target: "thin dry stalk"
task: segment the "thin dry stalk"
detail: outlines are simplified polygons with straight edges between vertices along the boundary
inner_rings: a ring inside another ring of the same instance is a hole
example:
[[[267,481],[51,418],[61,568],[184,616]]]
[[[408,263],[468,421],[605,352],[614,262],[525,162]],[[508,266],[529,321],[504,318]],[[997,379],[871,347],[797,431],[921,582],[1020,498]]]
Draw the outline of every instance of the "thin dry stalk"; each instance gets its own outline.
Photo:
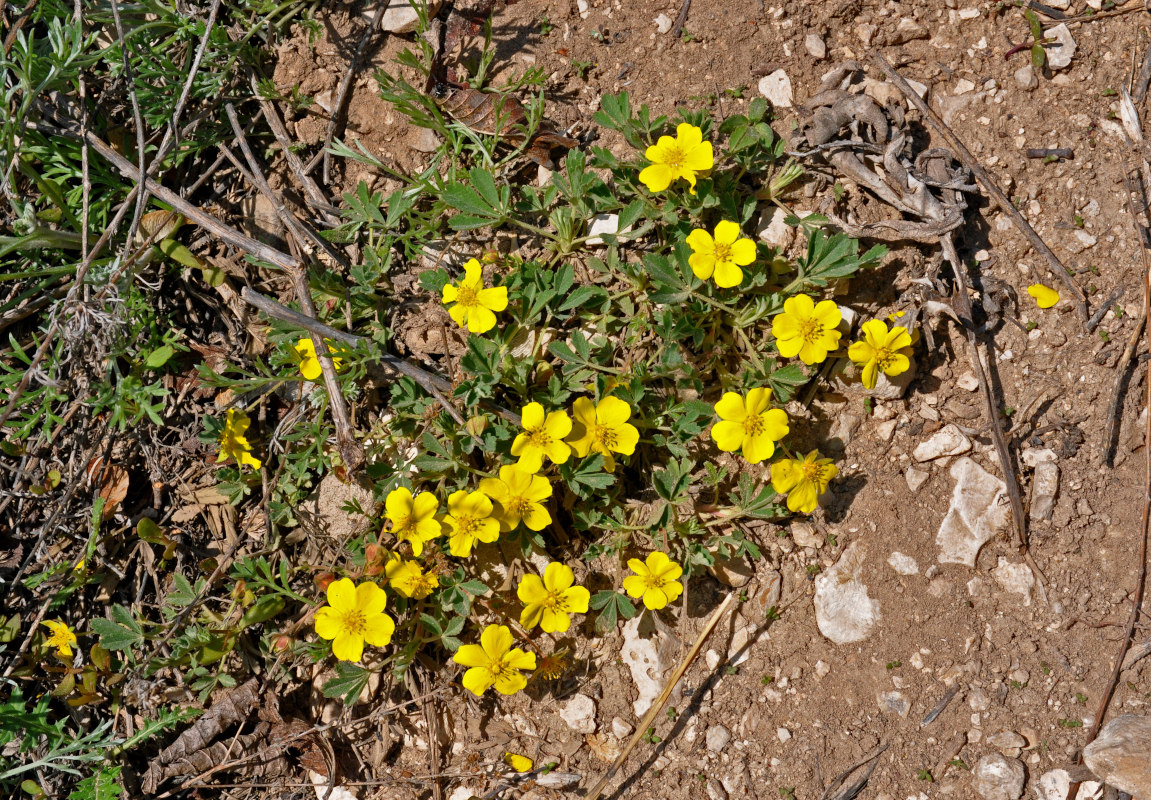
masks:
[[[631,739],[606,773],[588,793],[586,800],[599,800],[607,783],[611,780],[667,703],[675,686],[696,658],[712,632],[732,606],[738,595],[732,591],[724,600],[711,616],[695,642],[684,658],[668,679],[662,691],[638,725]]]
[[[909,85],[906,81],[880,53],[874,52],[871,57],[873,61],[905,96],[909,102],[918,109],[925,119],[948,143],[957,156],[972,173],[990,196],[1037,251],[1046,258],[1052,270],[1063,283],[1075,304],[1085,324],[1089,318],[1085,296],[1082,290],[1069,276],[1065,267],[1030,225],[997,184],[950,128]]]

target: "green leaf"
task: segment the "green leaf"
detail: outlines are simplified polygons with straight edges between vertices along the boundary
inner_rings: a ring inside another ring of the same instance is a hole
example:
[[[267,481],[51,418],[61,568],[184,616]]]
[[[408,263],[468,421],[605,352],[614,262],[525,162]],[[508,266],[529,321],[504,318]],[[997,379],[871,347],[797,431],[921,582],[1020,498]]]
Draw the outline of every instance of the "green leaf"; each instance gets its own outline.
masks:
[[[596,620],[596,629],[601,633],[606,633],[616,626],[617,620],[621,617],[626,620],[633,618],[636,614],[636,608],[629,598],[621,592],[604,590],[599,592],[592,596],[590,603],[591,608],[600,612]]]
[[[93,618],[89,628],[100,636],[100,645],[109,650],[119,651],[131,649],[142,644],[145,639],[141,625],[133,619],[129,611],[122,606],[114,605],[111,610],[115,621],[104,618]]]
[[[791,364],[774,371],[768,377],[768,382],[777,400],[781,403],[786,403],[794,396],[796,389],[808,381],[808,377],[798,365]]]
[[[144,361],[144,365],[149,369],[158,369],[167,363],[172,357],[176,355],[176,349],[169,344],[165,344],[149,353]]]
[[[283,611],[286,606],[286,599],[281,595],[265,595],[258,600],[241,618],[238,625],[241,630],[245,629],[253,625],[259,624],[273,618]]]
[[[325,697],[332,698],[342,698],[343,703],[347,706],[351,706],[359,696],[367,684],[371,671],[347,662],[338,662],[336,666],[336,677],[328,681],[323,687],[322,692]]]
[[[585,285],[576,288],[559,307],[559,311],[566,311],[582,307],[586,304],[593,298],[606,299],[608,293],[602,287]]]
[[[119,766],[102,767],[94,774],[79,781],[68,796],[68,800],[113,800],[121,795],[122,789],[118,780],[121,770]]]

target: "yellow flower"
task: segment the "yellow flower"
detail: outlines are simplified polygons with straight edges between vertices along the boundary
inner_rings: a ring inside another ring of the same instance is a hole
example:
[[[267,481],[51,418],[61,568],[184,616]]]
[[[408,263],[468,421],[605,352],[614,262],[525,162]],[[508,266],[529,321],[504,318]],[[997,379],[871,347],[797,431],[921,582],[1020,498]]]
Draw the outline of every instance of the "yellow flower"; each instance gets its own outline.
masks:
[[[515,771],[521,773],[530,772],[534,766],[534,761],[530,758],[524,755],[506,752],[503,757],[504,762]]]
[[[863,339],[851,344],[848,350],[848,356],[854,362],[863,367],[862,376],[863,385],[868,389],[873,389],[876,385],[880,369],[890,378],[909,370],[912,351],[912,338],[904,326],[893,326],[889,333],[885,323],[880,320],[870,320],[862,325]]]
[[[666,190],[674,180],[681,178],[687,180],[691,187],[690,192],[695,195],[696,174],[713,168],[713,151],[711,142],[703,142],[701,129],[687,123],[677,125],[676,137],[661,136],[656,144],[645,149],[645,157],[653,163],[640,172],[639,179],[652,193]]]
[[[771,465],[772,486],[778,494],[787,494],[787,508],[793,512],[810,513],[815,510],[819,496],[825,491],[830,481],[839,473],[831,459],[820,459],[818,451],[814,450],[801,460],[785,458]]]
[[[51,633],[45,642],[46,646],[55,647],[57,654],[62,657],[71,657],[73,653],[72,646],[77,645],[78,640],[75,634],[66,623],[56,620],[45,620],[40,623],[49,628]]]
[[[486,543],[494,542],[498,538],[500,527],[499,521],[492,516],[494,508],[491,500],[481,492],[469,492],[461,490],[454,493],[448,498],[448,513],[443,520],[448,530],[450,554],[457,557],[468,557],[477,540]]]
[[[538,624],[546,633],[565,632],[571,627],[570,613],[587,613],[591,594],[586,588],[574,586],[574,572],[563,563],[551,562],[546,566],[542,580],[538,575],[525,575],[517,589],[517,596],[525,605],[520,617],[520,624],[530,631]]]
[[[238,465],[248,465],[256,469],[261,468],[262,462],[251,455],[251,446],[244,434],[250,425],[250,420],[244,412],[233,409],[229,409],[226,416],[224,429],[219,438],[219,453],[218,462],[223,462],[230,457],[235,459]]]
[[[758,463],[772,456],[775,449],[774,443],[789,433],[787,414],[782,410],[769,407],[770,389],[756,388],[748,392],[746,400],[734,392],[726,392],[714,407],[721,420],[711,427],[710,435],[721,451],[733,452],[742,448],[744,458],[750,463]]]
[[[321,365],[315,349],[315,345],[310,337],[305,337],[298,340],[291,350],[292,357],[296,362],[304,379],[310,381],[315,381],[322,375]],[[335,354],[344,350],[329,340],[325,340],[330,352],[335,369],[339,371],[342,367],[343,359]]]
[[[462,679],[463,686],[477,696],[482,696],[492,685],[501,694],[510,695],[524,688],[528,681],[519,670],[534,670],[536,665],[535,653],[526,653],[518,648],[512,648],[513,638],[510,630],[506,625],[488,625],[481,635],[481,644],[462,645],[453,657],[453,661],[468,668]]]
[[[386,519],[391,522],[391,531],[399,541],[410,541],[414,555],[418,556],[422,554],[425,543],[438,537],[442,532],[441,523],[434,518],[439,506],[439,500],[429,492],[423,492],[414,498],[410,490],[405,487],[398,487],[390,492],[385,501]]]
[[[738,286],[742,281],[743,273],[740,267],[754,263],[756,255],[756,246],[750,238],[740,238],[740,228],[736,223],[724,220],[718,223],[714,230],[714,237],[702,229],[693,229],[685,240],[694,252],[689,258],[689,265],[696,276],[703,281],[713,276],[717,287],[726,288]]]
[[[393,620],[383,613],[386,605],[386,593],[373,582],[365,582],[357,586],[347,577],[329,583],[326,591],[328,604],[316,612],[314,621],[316,633],[322,638],[333,641],[332,650],[336,658],[343,661],[358,662],[362,657],[365,643],[375,646],[385,646],[390,642],[395,628]]]
[[[630,406],[624,400],[609,396],[596,405],[586,397],[577,398],[572,411],[575,418],[572,432],[567,441],[580,458],[586,457],[590,452],[596,452],[604,456],[606,472],[614,472],[615,463],[612,452],[629,455],[633,453],[639,440],[638,430],[627,422],[631,414]]]
[[[1049,308],[1057,304],[1060,298],[1059,292],[1043,284],[1036,283],[1029,286],[1027,291],[1029,295],[1035,299],[1038,307],[1044,309]]]
[[[464,265],[465,277],[459,281],[459,285],[448,284],[443,287],[442,299],[444,304],[455,303],[448,311],[452,319],[462,327],[466,326],[471,333],[482,334],[492,329],[496,323],[495,313],[506,309],[508,302],[507,288],[503,286],[484,288],[481,265],[474,257]]]
[[[405,561],[396,553],[392,553],[384,569],[388,584],[400,594],[405,597],[418,600],[426,597],[439,586],[438,576],[433,572],[424,572],[415,561]]]
[[[553,490],[548,480],[542,476],[528,472],[517,465],[507,465],[500,468],[498,478],[484,478],[479,485],[479,489],[499,506],[493,515],[499,520],[501,531],[513,531],[521,521],[531,530],[540,531],[552,522],[549,512],[541,503],[552,496]]]
[[[511,448],[511,455],[519,458],[519,466],[527,472],[534,473],[540,470],[545,456],[555,464],[565,463],[570,456],[571,448],[562,440],[571,433],[572,423],[570,417],[562,410],[545,414],[543,407],[540,403],[532,402],[522,408],[521,419],[524,431],[516,436]]]
[[[816,305],[808,295],[798,295],[785,300],[783,313],[776,315],[773,320],[772,329],[780,355],[789,358],[797,356],[808,366],[824,362],[828,353],[838,347],[841,333],[836,329],[842,320],[840,312],[834,301],[824,300]]]
[[[646,557],[646,563],[634,558],[628,560],[628,567],[637,574],[623,579],[623,587],[629,596],[642,599],[645,606],[652,610],[662,609],[679,597],[683,590],[682,584],[677,580],[683,573],[682,567],[661,551],[653,551]]]

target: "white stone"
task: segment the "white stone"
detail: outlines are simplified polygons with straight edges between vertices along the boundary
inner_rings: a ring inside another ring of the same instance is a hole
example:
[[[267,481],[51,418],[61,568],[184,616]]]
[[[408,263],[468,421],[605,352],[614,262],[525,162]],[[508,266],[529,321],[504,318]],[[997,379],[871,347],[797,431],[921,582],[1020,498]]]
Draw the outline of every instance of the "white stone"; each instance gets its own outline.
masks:
[[[961,79],[956,84],[953,90],[953,95],[960,95],[967,94],[975,90],[975,85],[972,81],[965,79]]]
[[[414,32],[418,28],[419,18],[417,12],[407,0],[386,0],[380,24],[383,31],[401,34]],[[433,18],[441,6],[441,0],[427,0],[427,10],[429,19]]]
[[[738,666],[746,662],[749,658],[751,653],[750,642],[750,633],[748,627],[739,627],[734,631],[728,650],[728,659],[731,665]]]
[[[1070,0],[1047,0],[1046,5],[1057,10],[1068,10],[1070,6]]]
[[[1086,746],[1083,751],[1084,762],[1092,772],[1107,784],[1142,800],[1151,797],[1151,716],[1127,714],[1115,718],[1104,726],[1095,740]]]
[[[618,739],[624,739],[629,736],[634,732],[634,726],[619,717],[614,717],[611,722],[612,734]]]
[[[793,104],[793,92],[791,83],[789,78],[784,70],[780,69],[762,78],[759,82],[758,87],[759,92],[775,107],[790,108]]]
[[[617,235],[619,231],[619,214],[602,213],[593,216],[589,225],[588,232],[589,237],[585,243],[590,246],[601,245],[605,244],[601,234]]]
[[[862,23],[855,27],[856,35],[865,47],[870,45],[878,27],[869,23]]]
[[[1019,734],[1013,731],[1002,731],[986,738],[988,744],[998,749],[1005,755],[1009,757],[1015,757],[1027,744],[1027,740]]]
[[[910,709],[910,705],[906,698],[899,691],[877,692],[877,702],[881,711],[885,713],[898,715],[900,717],[906,717]]]
[[[665,14],[661,13],[654,20],[658,33],[663,34],[667,34],[671,29],[673,25],[673,20]]]
[[[1025,783],[1026,771],[1024,765],[1016,759],[1009,759],[997,753],[982,756],[972,770],[972,785],[977,794],[985,800],[1018,800],[1022,795]]]
[[[721,752],[726,748],[732,737],[731,731],[726,727],[722,725],[710,725],[705,735],[705,740],[707,749],[712,752]]]
[[[877,423],[875,427],[876,437],[883,442],[890,442],[893,437],[896,428],[898,424],[898,420],[894,419],[889,419]]]
[[[1056,769],[1043,774],[1035,784],[1035,790],[1038,800],[1066,800],[1071,783],[1069,773],[1063,769]],[[1101,800],[1103,793],[1103,785],[1094,781],[1084,781],[1077,792],[1075,800]]]
[[[624,625],[622,631],[624,642],[621,650],[620,657],[628,667],[638,691],[638,697],[632,705],[636,718],[642,718],[662,690],[663,677],[667,667],[661,661],[658,649],[654,641],[641,635],[639,629],[644,616],[637,616]]]
[[[949,473],[956,482],[949,509],[936,536],[940,563],[958,563],[973,567],[979,550],[1008,520],[1009,509],[1005,502],[1006,486],[1003,481],[989,473],[968,457],[957,459]]]
[[[999,585],[1007,592],[1021,595],[1024,600],[1023,605],[1028,607],[1031,603],[1031,591],[1034,586],[1035,580],[1033,572],[1027,564],[1019,563],[1010,563],[1005,557],[999,556],[997,567],[991,570],[991,574]]]
[[[710,672],[714,672],[718,667],[722,660],[720,655],[715,649],[708,649],[704,655],[704,660],[707,667]]]
[[[900,19],[893,36],[891,43],[895,45],[902,44],[915,40],[930,38],[930,31],[924,26],[913,19],[904,17]]]
[[[966,372],[956,380],[956,384],[958,387],[966,391],[972,392],[979,389],[979,382],[975,375],[971,372]]]
[[[583,734],[595,733],[596,727],[595,715],[596,711],[596,705],[593,699],[584,694],[577,694],[561,708],[560,717],[573,731]]]
[[[905,477],[909,490],[913,493],[917,492],[930,477],[930,473],[926,471],[913,466],[908,466],[905,473]]]
[[[851,542],[835,565],[816,577],[814,603],[817,624],[821,634],[836,644],[846,644],[859,641],[867,637],[880,619],[879,604],[868,596],[866,587],[861,580],[861,570],[864,557],[864,552],[859,542]]]
[[[756,229],[758,238],[770,246],[775,247],[782,251],[786,250],[795,239],[795,229],[784,222],[788,215],[781,209],[773,205],[768,205],[761,210],[758,219]]]
[[[895,550],[888,558],[888,563],[897,574],[907,576],[919,574],[919,566],[914,558]]]
[[[318,800],[357,800],[357,795],[353,792],[341,785],[332,786],[329,777],[309,769],[308,776],[314,787]]]
[[[821,548],[824,542],[823,536],[817,532],[811,523],[797,520],[792,522],[790,529],[792,538],[796,545],[803,547]]]
[[[1044,31],[1044,37],[1049,40],[1054,39],[1053,43],[1045,45],[1046,58],[1048,66],[1053,70],[1059,70],[1069,67],[1077,48],[1076,43],[1068,27],[1065,22]]]
[[[962,454],[971,450],[971,441],[954,425],[948,425],[935,433],[927,440],[917,445],[912,453],[915,461],[924,462],[947,456],[953,456]]]
[[[967,8],[958,10],[958,15],[961,20],[969,20],[977,18],[980,16],[980,10],[977,8]]]
[[[1056,453],[1050,449],[1027,448],[1021,455],[1021,460],[1034,470],[1031,486],[1030,519],[1034,521],[1049,520],[1053,511],[1059,485],[1059,470]]]
[[[782,727],[778,727],[776,733],[777,733],[777,737],[781,743],[785,743],[792,738],[792,735],[788,728]]]
[[[1077,230],[1073,232],[1076,241],[1068,248],[1074,253],[1079,253],[1091,248],[1097,244],[1097,238],[1093,235],[1083,230]]]
[[[810,55],[817,60],[825,58],[827,53],[827,48],[823,38],[816,33],[812,32],[807,34],[804,42],[805,48]]]
[[[1032,63],[1027,63],[1014,72],[1014,77],[1017,84],[1022,88],[1029,91],[1038,88],[1038,78]]]
[[[817,660],[814,671],[818,679],[821,679],[830,673],[831,668],[827,663],[821,660]]]
[[[590,6],[587,0],[576,0],[577,10],[581,19],[587,19],[590,15]]]

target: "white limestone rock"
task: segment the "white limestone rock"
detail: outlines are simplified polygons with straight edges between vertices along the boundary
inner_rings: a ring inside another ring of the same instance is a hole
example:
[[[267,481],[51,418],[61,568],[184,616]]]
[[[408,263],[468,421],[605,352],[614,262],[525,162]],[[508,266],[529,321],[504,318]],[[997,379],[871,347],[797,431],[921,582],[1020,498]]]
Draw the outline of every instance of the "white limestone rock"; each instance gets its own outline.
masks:
[[[639,695],[632,705],[637,718],[642,718],[662,690],[663,678],[668,666],[663,664],[656,644],[652,639],[641,635],[640,624],[644,618],[641,614],[626,623],[622,630],[624,641],[620,656],[630,671]]]
[[[1134,798],[1151,798],[1151,716],[1128,714],[1117,717],[1103,727],[1096,739],[1085,747],[1083,753],[1084,761],[1090,770],[1107,784],[1127,793]]]
[[[1006,524],[1010,510],[1005,502],[1006,486],[1004,482],[986,471],[970,458],[956,459],[950,470],[951,477],[956,481],[949,509],[942,522],[936,538],[940,563],[960,563],[974,568],[976,557],[982,546]]]
[[[1065,69],[1071,65],[1072,59],[1077,49],[1077,45],[1068,27],[1065,22],[1044,31],[1044,39],[1054,39],[1052,43],[1045,46],[1047,65],[1053,70]]]
[[[881,617],[878,603],[867,595],[867,587],[861,582],[861,569],[865,554],[859,542],[852,542],[844,551],[839,561],[831,568],[816,577],[814,604],[817,624],[821,634],[836,644],[846,644],[863,640],[868,636]]]
[[[764,77],[759,81],[758,88],[762,96],[768,99],[772,106],[779,108],[789,108],[793,106],[793,92],[791,82],[785,71],[780,69]]]
[[[380,24],[383,31],[391,33],[403,34],[415,32],[418,26],[419,18],[415,8],[406,0],[385,0]],[[429,19],[435,16],[441,5],[441,0],[427,0],[427,10]]]
[[[912,455],[917,462],[924,462],[937,459],[942,457],[959,455],[970,451],[972,446],[970,439],[954,425],[948,425],[933,434],[930,438],[916,446]]]
[[[1016,759],[1009,759],[996,753],[986,755],[979,759],[972,771],[972,787],[983,800],[1018,800],[1022,795],[1026,777],[1024,764]]]
[[[576,733],[591,734],[596,731],[596,704],[592,698],[583,694],[576,694],[563,707],[560,712],[561,719]]]

